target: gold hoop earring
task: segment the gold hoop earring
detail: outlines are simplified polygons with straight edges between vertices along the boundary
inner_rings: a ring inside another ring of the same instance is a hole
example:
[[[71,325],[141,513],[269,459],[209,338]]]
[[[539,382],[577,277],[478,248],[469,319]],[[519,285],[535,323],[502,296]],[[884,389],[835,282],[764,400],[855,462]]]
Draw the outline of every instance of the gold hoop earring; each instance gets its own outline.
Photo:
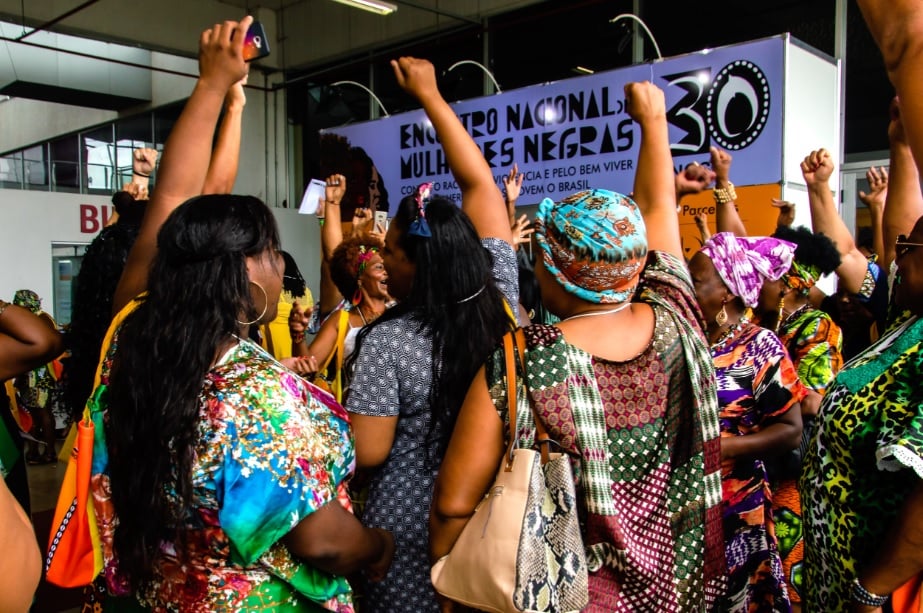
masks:
[[[715,322],[720,326],[724,326],[727,322],[729,317],[725,306],[726,302],[722,302],[722,306],[721,309],[715,318]]]
[[[777,321],[776,322],[774,331],[777,335],[783,319],[784,305],[785,304],[784,297],[784,293],[779,300]]]
[[[236,322],[242,326],[248,326],[258,322],[266,313],[268,309],[268,296],[264,288],[258,283],[254,281],[250,280],[249,282],[259,288],[262,292],[264,296],[264,306],[262,311],[259,316],[255,319],[249,322],[242,322],[239,320]]]

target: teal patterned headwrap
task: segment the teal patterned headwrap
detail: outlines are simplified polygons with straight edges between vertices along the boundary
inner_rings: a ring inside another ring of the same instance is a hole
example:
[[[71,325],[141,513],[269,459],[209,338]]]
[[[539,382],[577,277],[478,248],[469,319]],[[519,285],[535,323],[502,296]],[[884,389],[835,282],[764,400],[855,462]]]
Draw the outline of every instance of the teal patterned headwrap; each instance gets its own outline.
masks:
[[[597,303],[619,303],[630,300],[637,286],[640,273],[644,265],[648,249],[645,223],[636,204],[630,197],[609,190],[595,189],[576,193],[557,203],[547,198],[540,203],[535,224],[535,235],[542,252],[544,266],[567,291],[586,301]]]

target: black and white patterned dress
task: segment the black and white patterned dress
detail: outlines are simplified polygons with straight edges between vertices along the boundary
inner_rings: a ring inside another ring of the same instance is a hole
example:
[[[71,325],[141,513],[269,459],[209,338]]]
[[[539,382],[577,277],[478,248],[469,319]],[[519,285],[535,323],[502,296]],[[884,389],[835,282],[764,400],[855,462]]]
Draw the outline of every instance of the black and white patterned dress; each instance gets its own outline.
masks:
[[[426,449],[430,423],[429,395],[432,383],[432,343],[428,335],[416,332],[418,325],[405,316],[376,326],[362,342],[347,402],[348,412],[371,416],[399,416],[393,446],[387,459],[373,477],[362,520],[367,526],[388,529],[394,536],[396,544],[395,557],[386,579],[379,583],[366,583],[364,591],[363,612],[422,612],[439,610],[431,584],[428,550],[428,522],[436,468],[427,466]],[[518,303],[518,274],[513,248],[503,240],[488,238],[481,241],[493,258],[493,275],[499,288],[515,311]]]

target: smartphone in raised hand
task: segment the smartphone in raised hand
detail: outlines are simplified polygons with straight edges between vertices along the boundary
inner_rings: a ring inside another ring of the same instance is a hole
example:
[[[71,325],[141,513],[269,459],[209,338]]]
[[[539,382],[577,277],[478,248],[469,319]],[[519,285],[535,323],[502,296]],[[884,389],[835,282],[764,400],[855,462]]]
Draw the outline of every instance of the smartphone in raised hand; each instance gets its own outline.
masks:
[[[245,37],[243,49],[243,57],[245,61],[251,61],[263,58],[270,54],[270,46],[263,27],[259,21],[253,21],[248,30]]]
[[[320,205],[320,201],[324,198],[326,185],[325,181],[318,179],[311,179],[305,190],[299,209],[299,213],[304,214],[317,214]]]
[[[374,229],[377,231],[379,227],[384,230],[388,229],[388,211],[376,211],[374,214]]]

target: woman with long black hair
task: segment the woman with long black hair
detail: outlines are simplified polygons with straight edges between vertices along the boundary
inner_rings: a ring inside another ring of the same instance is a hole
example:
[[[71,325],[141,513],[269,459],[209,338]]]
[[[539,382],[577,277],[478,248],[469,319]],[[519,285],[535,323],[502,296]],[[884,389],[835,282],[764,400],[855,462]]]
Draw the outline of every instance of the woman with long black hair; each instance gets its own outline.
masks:
[[[275,318],[284,271],[276,223],[268,208],[254,196],[194,195],[202,189],[212,135],[224,95],[247,72],[241,50],[250,17],[216,26],[202,34],[200,56],[201,76],[166,145],[157,186],[116,294],[116,309],[123,297],[145,292],[119,313],[110,328],[110,343],[89,408],[96,427],[92,489],[106,566],[103,575],[109,595],[124,597],[124,605],[153,610],[352,610],[351,589],[344,576],[364,570],[374,579],[385,575],[393,552],[393,541],[387,531],[364,528],[350,512],[345,486],[355,466],[347,414],[330,397],[300,378],[247,338],[250,327]]]
[[[388,292],[399,302],[360,332],[356,351],[355,368],[346,404],[355,431],[358,467],[373,470],[363,523],[392,531],[396,542],[395,561],[385,581],[366,586],[368,611],[439,611],[429,579],[428,517],[434,479],[467,388],[481,363],[512,324],[508,307],[518,305],[517,269],[507,211],[489,167],[479,149],[438,91],[433,66],[425,60],[403,58],[392,62],[399,84],[422,104],[445,151],[447,162],[462,192],[462,209],[447,199],[430,198],[426,186],[402,200],[387,231],[382,256],[387,273]]]

